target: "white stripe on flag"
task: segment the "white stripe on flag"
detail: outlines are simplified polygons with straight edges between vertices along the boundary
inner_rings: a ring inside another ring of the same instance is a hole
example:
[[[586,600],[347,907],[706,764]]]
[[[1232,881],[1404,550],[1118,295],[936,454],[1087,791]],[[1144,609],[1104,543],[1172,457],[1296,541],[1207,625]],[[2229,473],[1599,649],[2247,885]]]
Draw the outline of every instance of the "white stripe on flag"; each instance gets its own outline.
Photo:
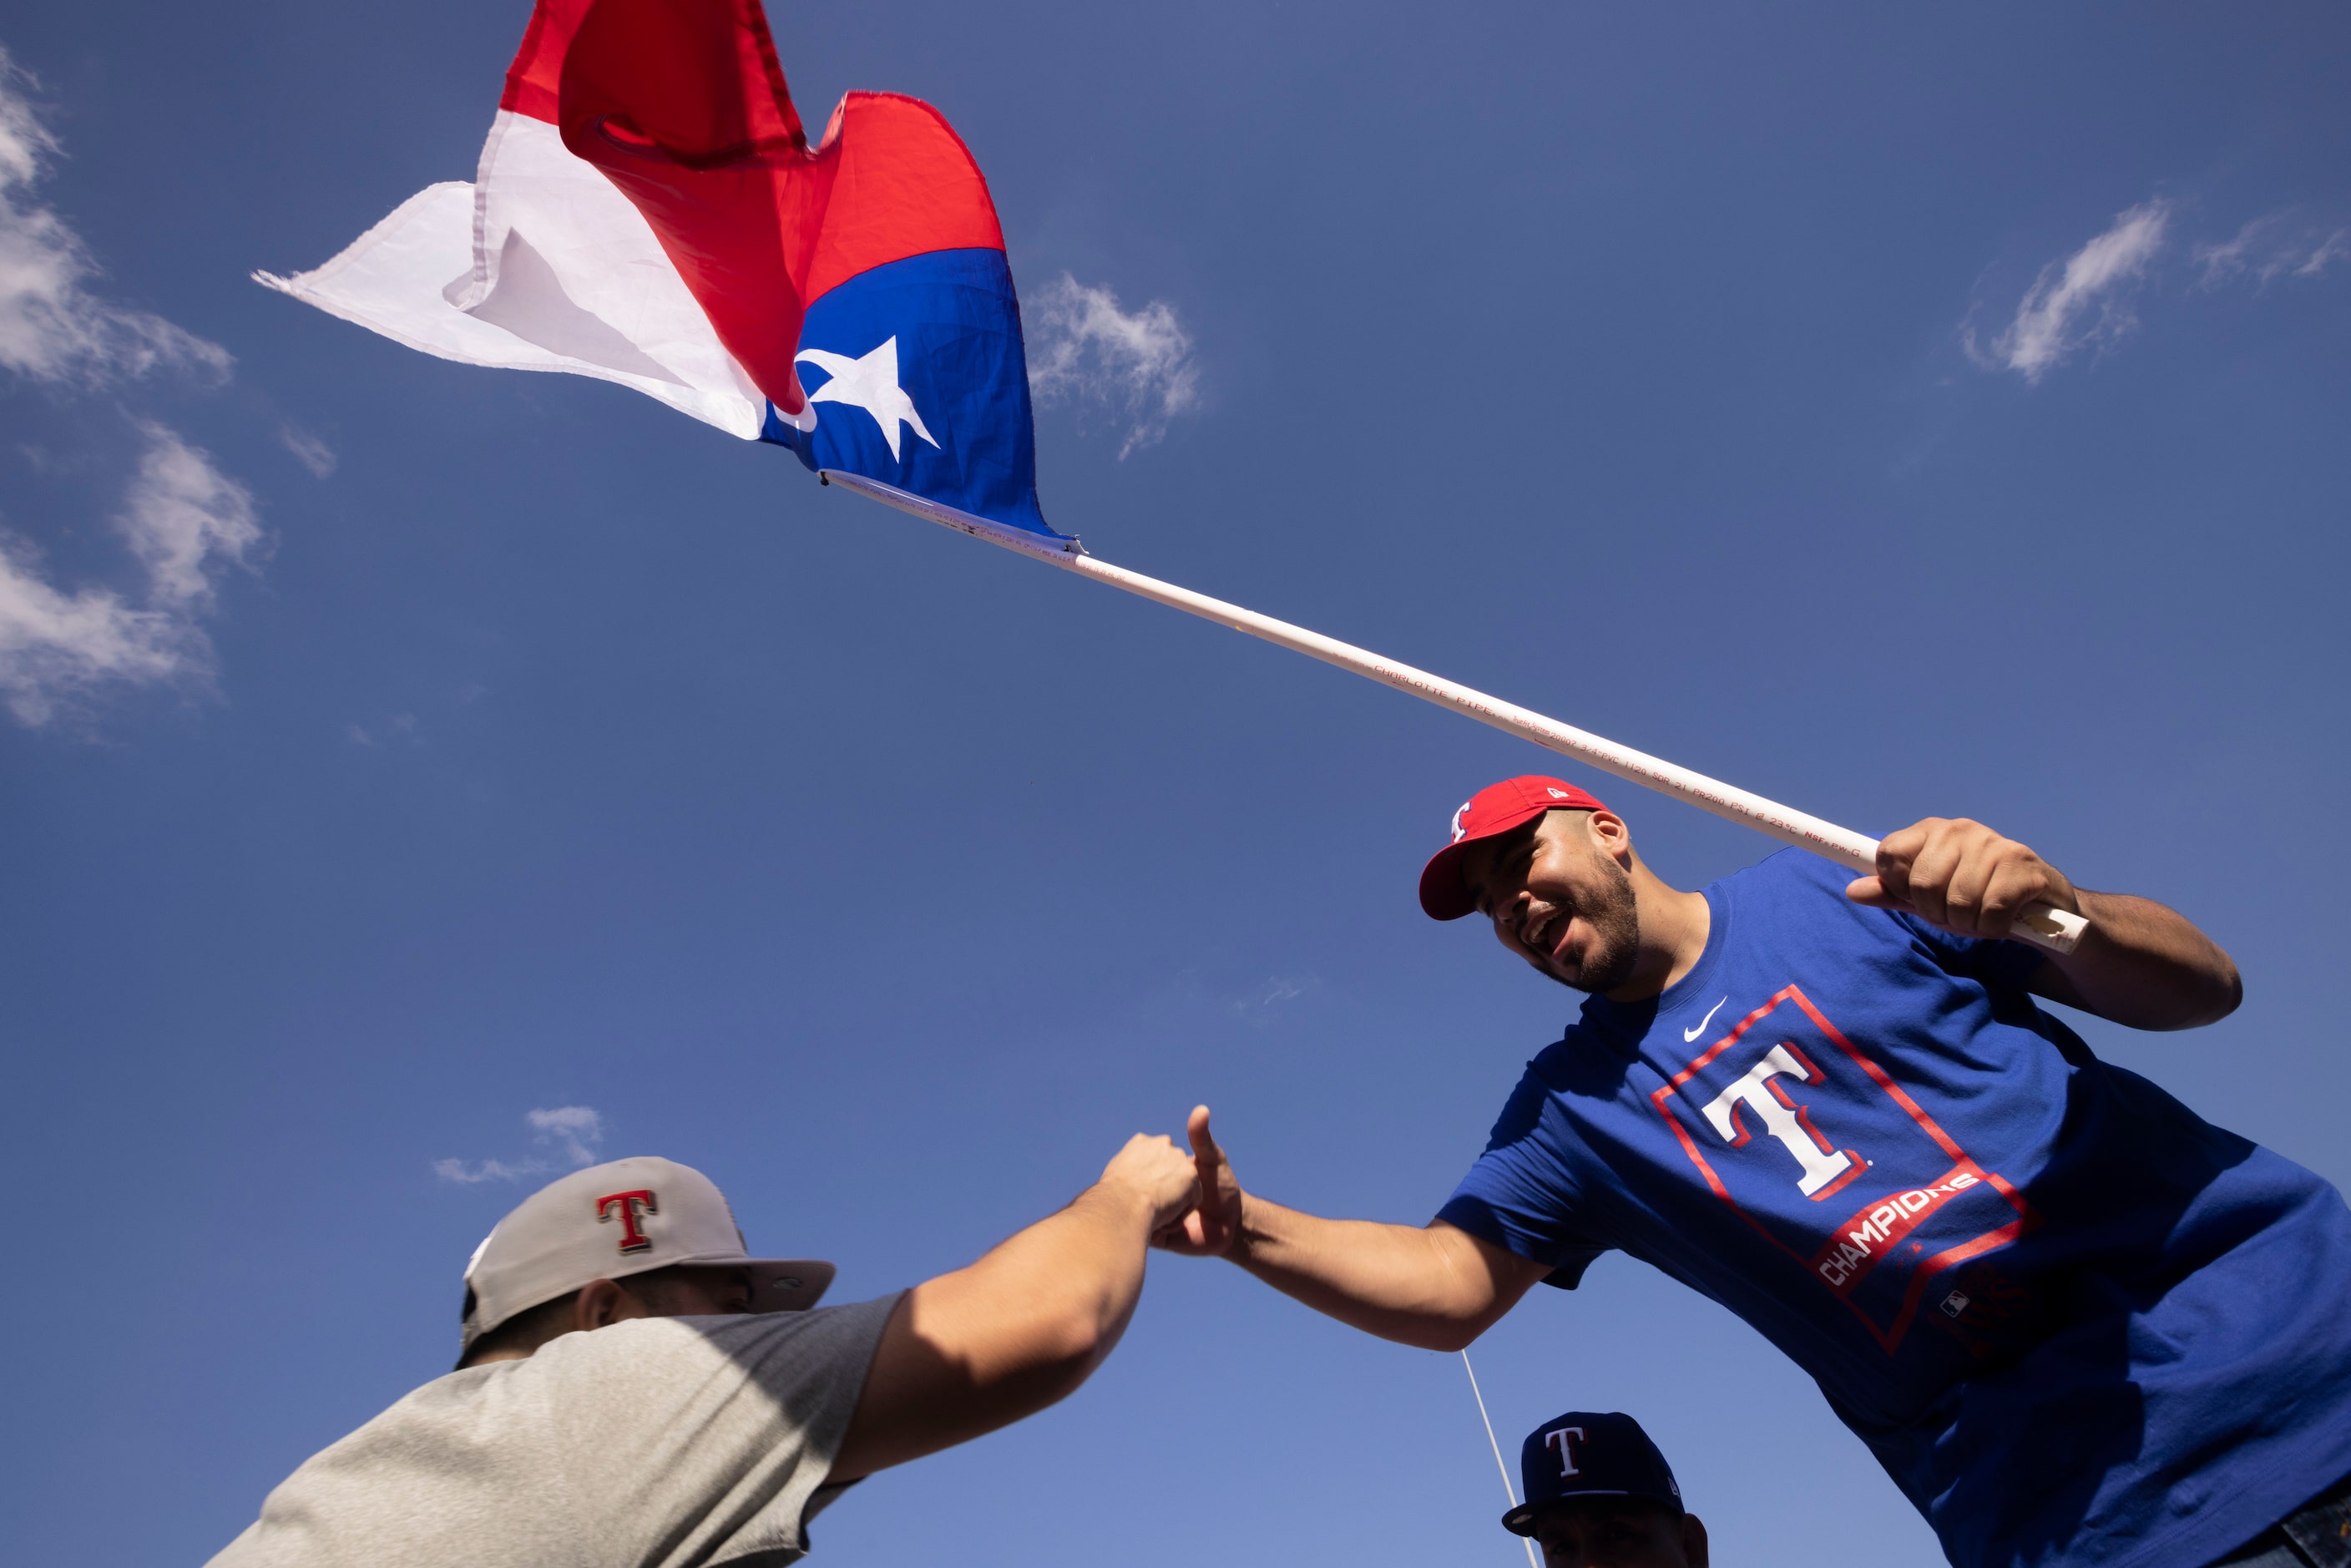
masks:
[[[741,438],[758,436],[767,402],[727,352],[641,214],[600,171],[569,153],[553,125],[501,110],[486,143],[477,183],[448,183],[427,187],[320,267],[289,277],[256,272],[256,280],[426,353],[486,367],[567,371],[626,385]]]

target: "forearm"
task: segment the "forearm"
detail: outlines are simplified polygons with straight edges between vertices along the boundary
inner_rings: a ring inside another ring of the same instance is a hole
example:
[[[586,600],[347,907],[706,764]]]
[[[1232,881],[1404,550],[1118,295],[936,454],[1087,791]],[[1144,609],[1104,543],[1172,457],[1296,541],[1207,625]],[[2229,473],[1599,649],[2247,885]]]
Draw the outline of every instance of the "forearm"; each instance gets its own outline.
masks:
[[[1049,1369],[1074,1388],[1113,1350],[1130,1319],[1143,1286],[1152,1210],[1134,1194],[1097,1184],[1061,1210],[1014,1235],[967,1268],[919,1287],[937,1310],[957,1314],[972,1344],[975,1372],[984,1377],[1007,1375],[1023,1368]]]
[[[1061,1210],[1018,1233],[963,1270],[928,1281],[907,1293],[883,1333],[855,1416],[831,1473],[836,1480],[851,1479],[971,1439],[1045,1408],[1073,1392],[1113,1350],[1132,1315],[1142,1284],[1153,1209],[1136,1194],[1097,1184]]]
[[[2231,957],[2191,923],[2169,908],[2146,898],[2074,889],[2090,927],[2072,955],[2052,956],[2035,989],[2050,998],[2081,1008],[2116,1022],[2141,1030],[2180,1030],[2210,1023],[2232,1012],[2241,999],[2241,981]]]
[[[1456,1350],[1467,1345],[1513,1305],[1526,1284],[1498,1281],[1484,1249],[1458,1229],[1320,1218],[1250,1195],[1243,1200],[1241,1228],[1227,1257],[1265,1282],[1324,1314],[1380,1337],[1427,1349]]]

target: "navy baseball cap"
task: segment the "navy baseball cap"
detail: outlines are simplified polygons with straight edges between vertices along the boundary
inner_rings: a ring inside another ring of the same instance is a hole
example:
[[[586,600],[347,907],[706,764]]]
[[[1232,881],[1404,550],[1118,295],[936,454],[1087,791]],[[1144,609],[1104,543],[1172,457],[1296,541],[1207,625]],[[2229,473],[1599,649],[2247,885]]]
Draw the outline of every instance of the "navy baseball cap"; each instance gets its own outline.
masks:
[[[1684,1510],[1677,1484],[1661,1452],[1634,1418],[1622,1413],[1570,1412],[1544,1424],[1527,1437],[1521,1449],[1521,1475],[1526,1500],[1503,1516],[1503,1526],[1517,1535],[1531,1536],[1539,1513],[1555,1502],[1580,1498],[1630,1498],[1657,1502],[1679,1515]]]

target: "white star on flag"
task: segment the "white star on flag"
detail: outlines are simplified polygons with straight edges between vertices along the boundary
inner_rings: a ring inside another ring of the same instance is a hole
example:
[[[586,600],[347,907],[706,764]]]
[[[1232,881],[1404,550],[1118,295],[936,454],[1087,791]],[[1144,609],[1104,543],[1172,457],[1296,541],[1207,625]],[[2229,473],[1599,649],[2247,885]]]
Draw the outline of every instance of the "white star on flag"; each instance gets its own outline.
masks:
[[[855,359],[824,350],[802,349],[794,359],[814,362],[832,377],[821,388],[807,395],[809,402],[837,402],[863,408],[877,420],[894,461],[900,456],[900,423],[910,425],[915,434],[935,448],[940,444],[931,436],[899,382],[895,335],[864,356]]]

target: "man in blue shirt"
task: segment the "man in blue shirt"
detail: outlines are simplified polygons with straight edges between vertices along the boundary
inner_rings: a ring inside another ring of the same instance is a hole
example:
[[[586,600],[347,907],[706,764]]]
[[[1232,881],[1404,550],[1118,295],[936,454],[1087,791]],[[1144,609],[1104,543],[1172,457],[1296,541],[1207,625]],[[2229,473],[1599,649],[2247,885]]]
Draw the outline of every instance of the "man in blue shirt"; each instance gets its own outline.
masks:
[[[2204,1122],[2149,1082],[2099,1061],[2036,997],[2142,1029],[2195,1028],[2231,1012],[2241,988],[2229,956],[2176,912],[2140,898],[2081,891],[2029,849],[1972,821],[1929,819],[1884,840],[1876,875],[1855,879],[1810,854],[1788,850],[1697,893],[1671,889],[1643,864],[1622,820],[1571,784],[1529,777],[1490,787],[1464,806],[1421,881],[1423,908],[1439,920],[1481,913],[1504,946],[1546,977],[1589,994],[1577,1022],[1531,1062],[1469,1175],[1426,1228],[1321,1219],[1243,1192],[1198,1109],[1191,1120],[1205,1201],[1162,1245],[1226,1258],[1318,1310],[1386,1338],[1447,1351],[1468,1344],[1539,1281],[1571,1289],[1602,1251],[1628,1251],[1727,1305],[1802,1365],[1929,1522],[1959,1568],[2198,1568],[2250,1546],[2322,1565],[2319,1517],[2351,1472],[2351,1213],[2331,1186],[2289,1161]],[[2064,957],[2004,940],[2015,913],[2037,901],[2087,916],[2089,934]]]

